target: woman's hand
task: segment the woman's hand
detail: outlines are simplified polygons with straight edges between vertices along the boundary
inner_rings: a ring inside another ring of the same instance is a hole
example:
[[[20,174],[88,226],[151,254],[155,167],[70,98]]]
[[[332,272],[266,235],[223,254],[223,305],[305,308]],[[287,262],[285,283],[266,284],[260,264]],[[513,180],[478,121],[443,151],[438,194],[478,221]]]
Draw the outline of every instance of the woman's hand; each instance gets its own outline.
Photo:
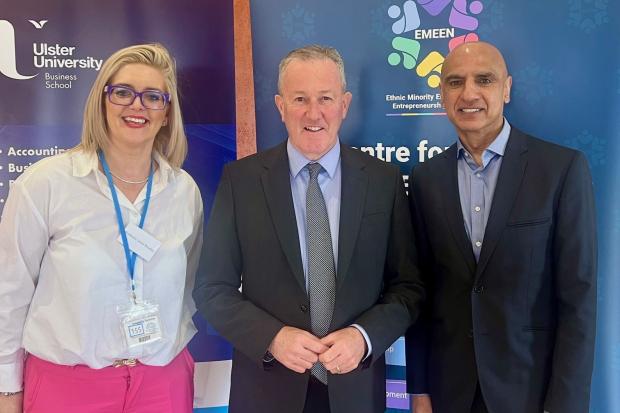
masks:
[[[0,413],[22,413],[23,399],[23,391],[14,395],[6,396],[0,395]]]

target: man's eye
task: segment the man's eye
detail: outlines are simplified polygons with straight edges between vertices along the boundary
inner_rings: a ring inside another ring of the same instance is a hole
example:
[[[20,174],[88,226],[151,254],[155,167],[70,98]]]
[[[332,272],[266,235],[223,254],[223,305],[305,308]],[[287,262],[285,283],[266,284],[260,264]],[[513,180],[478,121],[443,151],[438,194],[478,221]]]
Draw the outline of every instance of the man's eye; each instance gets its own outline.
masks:
[[[331,101],[332,99],[332,97],[328,96],[323,96],[321,99],[324,101]]]
[[[460,80],[452,80],[448,82],[448,85],[451,87],[457,87],[461,85],[462,83],[462,81]]]
[[[302,97],[295,97],[294,100],[294,102],[304,102],[304,98]]]
[[[480,78],[479,80],[478,78],[478,83],[483,84],[488,84],[492,83],[491,79],[487,78]]]

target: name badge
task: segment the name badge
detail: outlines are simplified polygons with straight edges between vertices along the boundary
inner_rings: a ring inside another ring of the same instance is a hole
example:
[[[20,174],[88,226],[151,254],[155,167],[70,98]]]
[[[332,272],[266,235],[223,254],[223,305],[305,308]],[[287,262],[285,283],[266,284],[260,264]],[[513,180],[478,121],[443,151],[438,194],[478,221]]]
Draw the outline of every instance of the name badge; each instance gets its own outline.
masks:
[[[136,225],[134,224],[130,224],[125,228],[130,250],[139,256],[145,261],[150,261],[161,245],[161,242]],[[122,244],[122,238],[118,237],[118,241]]]
[[[121,322],[121,326],[126,343],[129,348],[133,348],[158,341],[162,339],[163,335],[158,305],[147,302],[140,302],[126,307],[119,307],[117,310]]]

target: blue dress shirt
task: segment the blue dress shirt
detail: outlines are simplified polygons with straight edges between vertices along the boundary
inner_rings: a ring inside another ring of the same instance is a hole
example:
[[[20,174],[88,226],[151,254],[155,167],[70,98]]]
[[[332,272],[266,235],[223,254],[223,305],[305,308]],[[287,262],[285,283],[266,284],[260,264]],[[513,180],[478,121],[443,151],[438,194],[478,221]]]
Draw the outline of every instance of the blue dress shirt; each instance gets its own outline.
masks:
[[[335,266],[338,262],[338,247],[341,197],[341,176],[340,143],[338,140],[333,147],[317,161],[323,167],[318,176],[318,182],[326,204],[331,234]],[[290,140],[287,140],[287,151],[289,163],[291,189],[297,225],[302,262],[306,284],[306,291],[308,286],[308,267],[306,233],[306,194],[310,176],[305,166],[312,161],[308,159],[291,144]],[[363,336],[368,349],[365,358],[371,354],[372,346],[368,335],[360,325],[351,325],[359,330]]]
[[[484,239],[485,231],[504,153],[510,133],[511,127],[505,118],[503,126],[499,134],[482,154],[482,166],[477,165],[471,154],[466,150],[461,141],[457,139],[457,165],[459,194],[465,229],[470,240],[475,257],[478,262]]]
[[[322,157],[317,162],[324,168],[319,172],[318,180],[326,205],[330,227],[335,266],[337,265],[340,212],[341,182],[340,151],[340,146],[338,142]],[[287,146],[290,174],[290,181],[299,239],[302,262],[307,290],[307,256],[306,233],[306,194],[309,182],[309,173],[305,166],[312,161],[308,159],[302,154],[288,141]]]

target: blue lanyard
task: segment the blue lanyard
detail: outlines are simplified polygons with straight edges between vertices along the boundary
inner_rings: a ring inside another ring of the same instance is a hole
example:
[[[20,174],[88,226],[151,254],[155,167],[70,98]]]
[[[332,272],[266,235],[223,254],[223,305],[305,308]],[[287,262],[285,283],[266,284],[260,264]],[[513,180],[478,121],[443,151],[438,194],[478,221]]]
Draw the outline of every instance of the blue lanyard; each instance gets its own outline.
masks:
[[[113,200],[120,234],[122,239],[127,266],[131,282],[131,287],[133,299],[135,304],[136,298],[135,289],[134,272],[136,257],[135,252],[130,252],[129,245],[120,207],[117,194],[109,167],[105,159],[103,152],[99,150],[98,155],[105,173]],[[153,178],[153,162],[151,161],[150,171],[147,183],[147,189],[145,201],[142,211],[139,226],[140,230],[143,228],[150,201]]]

